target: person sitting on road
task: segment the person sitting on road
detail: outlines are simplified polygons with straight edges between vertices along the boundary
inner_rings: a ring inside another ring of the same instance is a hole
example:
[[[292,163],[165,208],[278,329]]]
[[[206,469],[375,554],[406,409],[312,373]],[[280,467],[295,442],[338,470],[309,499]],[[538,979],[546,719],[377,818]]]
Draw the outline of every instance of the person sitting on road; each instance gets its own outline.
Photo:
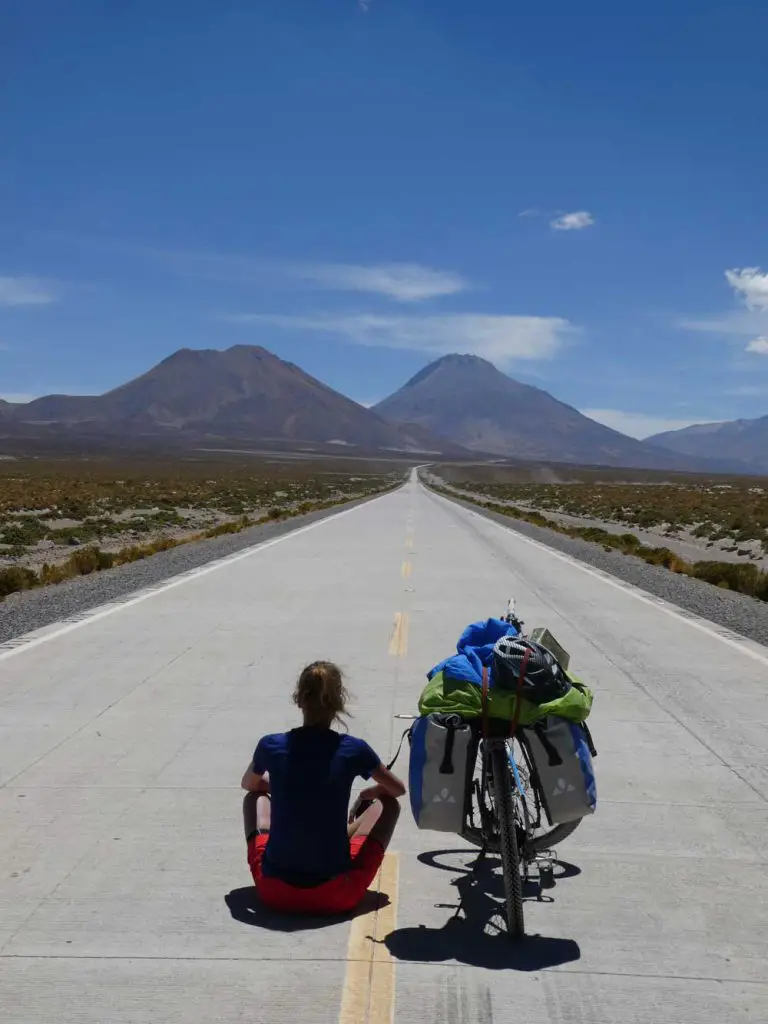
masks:
[[[366,741],[332,729],[332,725],[344,715],[348,697],[339,668],[330,662],[316,661],[302,670],[292,698],[303,714],[303,725],[286,732],[262,736],[240,785],[248,791],[242,804],[249,865],[261,903],[278,911],[308,914],[332,914],[350,912],[361,900],[378,872],[400,813],[399,798],[405,794],[404,784],[385,767]],[[352,784],[358,775],[376,783],[362,791],[351,814],[349,808]]]

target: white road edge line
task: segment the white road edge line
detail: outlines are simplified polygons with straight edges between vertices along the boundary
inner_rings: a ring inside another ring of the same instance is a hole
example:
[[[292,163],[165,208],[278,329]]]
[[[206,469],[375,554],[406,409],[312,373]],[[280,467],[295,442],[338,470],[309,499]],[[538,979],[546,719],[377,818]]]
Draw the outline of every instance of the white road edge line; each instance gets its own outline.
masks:
[[[528,537],[514,529],[476,512],[459,505],[468,514],[476,517],[513,536],[518,540],[537,548],[618,590],[622,591],[637,600],[661,611],[720,641],[730,647],[768,666],[768,651],[761,653],[767,648],[726,628],[680,608],[630,583],[619,580],[607,573],[589,566],[576,558]],[[432,495],[439,500],[446,501],[455,507],[457,503],[438,495]]]
[[[62,620],[57,629],[57,622],[14,638],[4,643],[13,646],[3,649],[4,645],[0,642],[0,661],[6,660],[87,625],[139,604],[159,594],[166,592],[192,580],[203,576],[267,550],[278,544],[306,533],[316,528],[355,512],[379,499],[374,498],[350,509],[345,509],[276,538],[253,545],[240,552],[215,560],[207,564],[172,577],[163,583],[140,590],[131,598],[108,603],[78,614],[75,621]]]

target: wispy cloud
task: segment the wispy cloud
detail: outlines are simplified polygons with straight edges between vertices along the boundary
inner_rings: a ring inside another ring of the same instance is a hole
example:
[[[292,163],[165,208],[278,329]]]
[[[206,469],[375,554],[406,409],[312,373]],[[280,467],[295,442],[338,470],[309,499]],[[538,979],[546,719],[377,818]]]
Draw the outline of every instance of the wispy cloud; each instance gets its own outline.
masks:
[[[714,421],[706,417],[694,418],[677,418],[639,412],[600,408],[579,410],[586,416],[631,437],[643,439],[658,433],[681,429],[695,424]]]
[[[468,290],[470,284],[455,272],[438,270],[417,264],[399,263],[364,265],[327,263],[298,266],[291,269],[292,276],[330,290],[364,292],[382,295],[399,302],[412,302],[451,295]]]
[[[370,10],[371,0],[358,0],[358,8],[364,13],[366,13]]]
[[[373,263],[301,262],[255,258],[244,255],[197,251],[171,250],[131,247],[133,251],[164,264],[169,270],[181,276],[225,282],[232,284],[277,287],[283,288],[303,282],[324,290],[376,294],[400,302],[415,302],[466,292],[473,286],[456,271],[438,269],[416,263],[398,262]]]
[[[731,396],[746,397],[758,397],[768,395],[768,384],[764,386],[758,385],[744,385],[726,389],[725,393]]]
[[[725,278],[736,294],[741,307],[716,316],[697,319],[686,318],[679,321],[678,326],[691,330],[719,334],[748,341],[743,350],[751,354],[768,355],[768,273],[763,273],[759,267],[725,270]]]
[[[322,313],[312,315],[244,314],[228,315],[223,319],[233,324],[250,324],[301,332],[332,334],[355,344],[426,352],[438,355],[453,353],[480,355],[501,365],[509,365],[518,361],[550,359],[560,351],[569,336],[578,330],[565,319],[552,317],[469,314],[414,316],[392,316],[369,314],[345,315]]]
[[[559,231],[569,231],[582,230],[595,224],[594,216],[589,211],[573,211],[575,212],[564,213],[554,218],[550,222],[550,227]]]
[[[682,318],[677,320],[676,325],[681,328],[688,330],[705,333],[712,333],[733,336],[748,336],[755,333],[759,328],[757,318],[748,312],[740,310],[710,317],[698,318]]]
[[[61,296],[61,287],[56,283],[32,277],[22,276],[0,276],[0,306],[46,305],[57,301]]]

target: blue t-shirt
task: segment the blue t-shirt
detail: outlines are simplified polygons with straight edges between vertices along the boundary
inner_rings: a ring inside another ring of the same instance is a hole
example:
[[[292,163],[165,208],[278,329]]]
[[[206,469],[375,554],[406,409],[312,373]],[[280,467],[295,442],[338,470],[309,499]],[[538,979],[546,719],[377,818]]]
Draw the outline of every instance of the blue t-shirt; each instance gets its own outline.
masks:
[[[270,835],[266,846],[262,868],[265,875],[280,878],[292,885],[313,886],[347,871],[351,863],[347,824],[352,783],[358,775],[367,780],[382,761],[363,740],[323,727],[302,726],[285,733],[267,735],[258,742],[253,759],[253,770],[260,775],[268,770],[272,797]]]

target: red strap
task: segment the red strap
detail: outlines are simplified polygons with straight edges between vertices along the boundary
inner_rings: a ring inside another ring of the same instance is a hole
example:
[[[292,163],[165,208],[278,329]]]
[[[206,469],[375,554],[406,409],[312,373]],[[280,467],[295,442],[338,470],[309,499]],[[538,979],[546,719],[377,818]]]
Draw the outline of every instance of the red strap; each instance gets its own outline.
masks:
[[[522,689],[524,683],[525,675],[531,651],[531,648],[526,648],[522,661],[517,686],[515,708],[511,726],[510,737],[514,736],[518,727],[521,709]]]
[[[487,667],[483,666],[482,671],[482,731],[484,739],[488,737],[488,699],[489,677],[489,672]]]

